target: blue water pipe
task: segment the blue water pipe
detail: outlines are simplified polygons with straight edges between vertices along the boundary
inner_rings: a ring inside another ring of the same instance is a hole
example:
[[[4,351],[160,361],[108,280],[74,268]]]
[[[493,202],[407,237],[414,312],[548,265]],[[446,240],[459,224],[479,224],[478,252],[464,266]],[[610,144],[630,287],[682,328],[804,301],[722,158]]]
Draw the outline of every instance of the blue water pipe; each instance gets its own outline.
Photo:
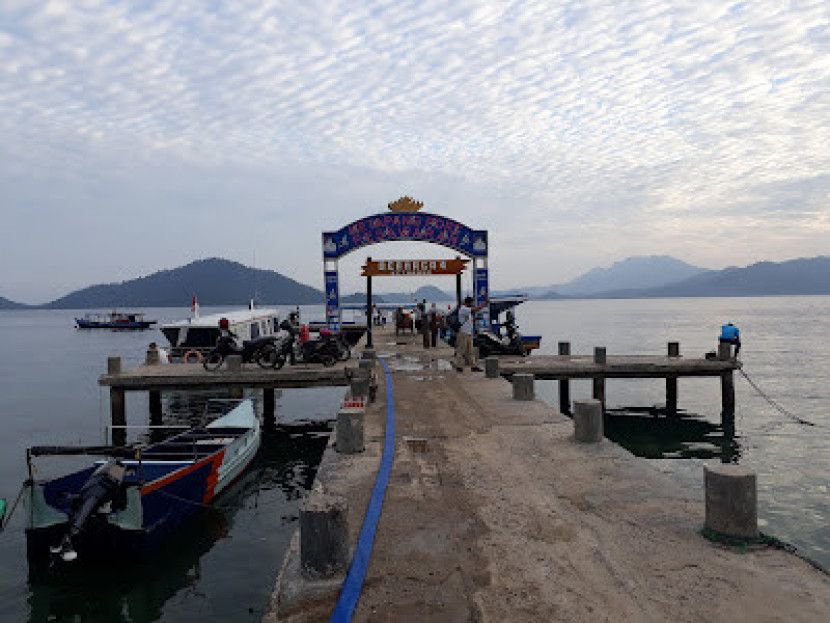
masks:
[[[383,452],[380,466],[351,565],[340,591],[337,603],[330,619],[331,623],[342,623],[350,621],[360,596],[370,557],[394,458],[395,434],[394,400],[391,375],[387,364],[382,358],[378,358],[385,370],[386,410],[386,427]]]

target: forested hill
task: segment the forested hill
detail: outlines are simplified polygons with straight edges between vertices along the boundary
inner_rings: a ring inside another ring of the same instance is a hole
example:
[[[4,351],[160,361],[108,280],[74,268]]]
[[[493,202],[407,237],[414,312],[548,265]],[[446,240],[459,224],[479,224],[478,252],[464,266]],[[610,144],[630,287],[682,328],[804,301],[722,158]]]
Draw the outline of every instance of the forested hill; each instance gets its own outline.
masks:
[[[0,296],[0,310],[4,310],[25,309],[29,307],[28,305],[20,304]]]
[[[324,295],[320,290],[307,286],[273,271],[249,268],[237,262],[216,258],[197,261],[182,267],[158,272],[145,277],[119,283],[95,285],[75,291],[44,306],[48,308],[70,309],[149,307],[179,307],[188,305],[196,294],[200,305],[233,305],[244,306],[253,298],[259,304],[324,304]]]

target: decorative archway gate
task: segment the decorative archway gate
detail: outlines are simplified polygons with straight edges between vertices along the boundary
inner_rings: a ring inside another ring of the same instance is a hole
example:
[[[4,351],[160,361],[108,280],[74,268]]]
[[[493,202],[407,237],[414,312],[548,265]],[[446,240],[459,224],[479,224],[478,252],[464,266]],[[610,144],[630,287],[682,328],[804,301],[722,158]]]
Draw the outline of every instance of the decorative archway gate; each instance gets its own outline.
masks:
[[[474,230],[459,222],[439,215],[417,212],[424,205],[407,197],[403,197],[388,205],[390,212],[373,215],[355,221],[336,231],[322,233],[322,239],[326,301],[326,323],[331,330],[340,330],[341,312],[339,298],[339,282],[338,259],[364,246],[395,241],[408,241],[432,243],[450,248],[472,259],[473,267],[474,301],[476,305],[486,300],[489,294],[489,279],[487,263],[488,251],[487,230]]]

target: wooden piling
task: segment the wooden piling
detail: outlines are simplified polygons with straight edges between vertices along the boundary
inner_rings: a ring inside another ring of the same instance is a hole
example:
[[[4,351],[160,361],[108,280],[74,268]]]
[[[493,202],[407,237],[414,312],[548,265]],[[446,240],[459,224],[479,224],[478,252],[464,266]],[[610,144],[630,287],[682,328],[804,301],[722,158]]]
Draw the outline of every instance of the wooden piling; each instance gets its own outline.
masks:
[[[722,412],[722,421],[733,420],[735,411],[735,393],[733,372],[730,370],[721,373]]]
[[[559,409],[562,414],[571,414],[569,383],[569,379],[561,379],[558,381],[559,397]],[[571,353],[570,342],[564,341],[560,341],[558,344],[558,352],[559,356],[569,356]]]
[[[592,394],[594,399],[599,400],[604,412],[606,401],[606,391],[605,376],[595,376],[593,379],[593,390]],[[595,347],[594,352],[594,363],[601,365],[605,365],[607,360],[607,352],[605,347]]]
[[[125,397],[125,392],[122,388],[112,387],[110,390],[111,422],[112,426],[111,431],[112,444],[117,446],[126,445],[126,420]]]
[[[676,376],[671,376],[666,378],[666,413],[668,417],[677,417],[678,388],[678,380]],[[680,351],[679,342],[668,342],[667,347],[667,351],[668,357],[680,357]]]
[[[274,418],[276,409],[275,390],[274,388],[263,388],[263,416],[267,418]]]

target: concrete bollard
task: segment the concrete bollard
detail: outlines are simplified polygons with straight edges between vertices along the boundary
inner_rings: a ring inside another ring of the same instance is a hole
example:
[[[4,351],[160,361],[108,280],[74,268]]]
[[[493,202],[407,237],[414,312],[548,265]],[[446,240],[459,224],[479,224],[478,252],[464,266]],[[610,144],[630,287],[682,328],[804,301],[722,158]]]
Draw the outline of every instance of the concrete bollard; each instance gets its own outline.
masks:
[[[312,491],[300,506],[300,561],[302,573],[308,578],[326,578],[345,571],[348,565],[348,556],[349,544],[347,502],[343,496]]]
[[[227,370],[233,372],[240,372],[242,369],[242,357],[239,355],[230,355],[226,357]]]
[[[715,532],[732,537],[746,539],[756,539],[759,535],[757,520],[757,485],[755,472],[743,466],[728,464],[704,465],[705,495],[705,527]]]
[[[679,342],[667,342],[667,351],[668,357],[680,357],[680,346]]]
[[[121,357],[108,357],[107,362],[107,373],[110,375],[119,375],[121,372]]]
[[[359,376],[355,376],[350,379],[350,391],[351,395],[356,396],[366,397],[369,395],[370,383],[370,379],[368,375],[361,375]]]
[[[496,357],[487,357],[485,360],[485,374],[486,378],[499,378],[500,374],[499,369],[499,359]]]
[[[146,352],[145,365],[160,365],[160,354],[157,348],[149,348]]]
[[[361,359],[375,360],[377,356],[375,349],[372,347],[366,347],[362,353]]]
[[[375,364],[375,359],[361,358],[359,361],[359,370],[369,370],[373,369]]]
[[[336,428],[336,448],[337,452],[345,454],[354,454],[364,451],[364,417],[365,411],[354,409],[344,409],[338,412]]]
[[[594,352],[594,362],[597,364],[604,365],[607,361],[607,351],[606,347],[595,347]]]
[[[604,432],[602,403],[598,400],[594,399],[574,400],[574,412],[573,416],[574,426],[574,434],[575,440],[579,442],[590,443],[600,442],[603,438]]]
[[[517,373],[512,375],[513,397],[516,400],[520,400],[527,401],[534,400],[535,396],[534,389],[534,375],[532,374]]]
[[[732,345],[728,343],[718,343],[718,359],[722,361],[726,361],[732,358]]]

